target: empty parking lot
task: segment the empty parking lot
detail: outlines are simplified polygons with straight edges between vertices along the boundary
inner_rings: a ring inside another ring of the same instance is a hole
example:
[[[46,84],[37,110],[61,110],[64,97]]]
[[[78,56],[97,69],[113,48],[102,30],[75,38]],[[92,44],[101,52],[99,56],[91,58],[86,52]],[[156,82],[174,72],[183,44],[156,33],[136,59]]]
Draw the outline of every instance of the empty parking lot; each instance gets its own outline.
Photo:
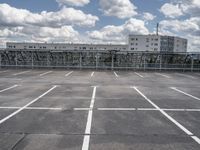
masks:
[[[196,150],[200,150],[200,73],[162,72],[150,72],[116,71],[72,70],[29,70],[1,69],[0,72],[0,149],[5,150],[69,150],[133,150]]]

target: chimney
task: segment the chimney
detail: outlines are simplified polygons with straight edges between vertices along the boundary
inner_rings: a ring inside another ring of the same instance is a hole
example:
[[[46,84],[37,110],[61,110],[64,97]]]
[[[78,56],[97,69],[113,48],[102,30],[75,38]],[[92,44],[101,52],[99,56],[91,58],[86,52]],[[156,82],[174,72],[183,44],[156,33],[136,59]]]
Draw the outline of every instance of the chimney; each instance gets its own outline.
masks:
[[[156,32],[157,37],[159,34],[159,23],[157,23]]]

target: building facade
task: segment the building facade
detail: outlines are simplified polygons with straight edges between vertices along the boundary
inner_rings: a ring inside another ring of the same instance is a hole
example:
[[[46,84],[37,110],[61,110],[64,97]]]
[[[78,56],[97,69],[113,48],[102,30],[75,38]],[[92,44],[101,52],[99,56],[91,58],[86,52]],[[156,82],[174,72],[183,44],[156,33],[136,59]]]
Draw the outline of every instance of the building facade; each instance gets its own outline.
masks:
[[[128,38],[129,44],[129,50],[134,51],[139,51],[156,52],[187,52],[187,39],[185,39],[178,37],[171,36],[153,35],[129,35],[129,40]]]
[[[117,44],[119,45],[113,44],[90,44],[60,43],[20,43],[10,42],[6,43],[6,47],[7,49],[16,50],[14,49],[21,50],[41,50],[62,51],[68,50],[89,51],[118,51],[134,51],[139,52],[137,51],[152,52],[187,52],[187,39],[185,39],[178,37],[171,36],[151,35],[129,35],[128,40],[128,44]]]

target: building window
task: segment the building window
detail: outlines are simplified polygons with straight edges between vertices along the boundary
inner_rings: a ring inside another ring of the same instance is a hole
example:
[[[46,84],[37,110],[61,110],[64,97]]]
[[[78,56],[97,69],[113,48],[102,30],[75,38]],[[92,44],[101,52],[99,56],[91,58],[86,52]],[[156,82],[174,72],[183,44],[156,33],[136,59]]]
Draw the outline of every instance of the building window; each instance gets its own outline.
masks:
[[[138,43],[135,43],[135,45],[138,45]]]
[[[131,48],[131,50],[134,50],[134,48]]]
[[[158,46],[158,43],[154,43],[154,46]]]
[[[136,39],[132,38],[130,39],[133,41]]]

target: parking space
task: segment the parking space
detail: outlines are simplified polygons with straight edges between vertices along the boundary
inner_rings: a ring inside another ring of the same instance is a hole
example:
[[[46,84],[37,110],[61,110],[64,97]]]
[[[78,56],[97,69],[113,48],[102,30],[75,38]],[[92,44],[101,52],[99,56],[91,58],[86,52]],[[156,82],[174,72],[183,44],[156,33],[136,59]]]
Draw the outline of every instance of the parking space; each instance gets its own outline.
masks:
[[[27,70],[29,69],[16,70],[9,69],[8,71],[0,70],[0,149],[7,150],[40,150],[44,149],[53,150],[62,150],[66,149],[73,150],[108,150],[112,149],[121,150],[128,150],[132,149],[143,150],[161,150],[200,150],[200,126],[199,128],[200,104],[199,84],[200,78],[194,73],[181,73],[181,74],[174,72],[152,72],[128,71],[64,70]]]

